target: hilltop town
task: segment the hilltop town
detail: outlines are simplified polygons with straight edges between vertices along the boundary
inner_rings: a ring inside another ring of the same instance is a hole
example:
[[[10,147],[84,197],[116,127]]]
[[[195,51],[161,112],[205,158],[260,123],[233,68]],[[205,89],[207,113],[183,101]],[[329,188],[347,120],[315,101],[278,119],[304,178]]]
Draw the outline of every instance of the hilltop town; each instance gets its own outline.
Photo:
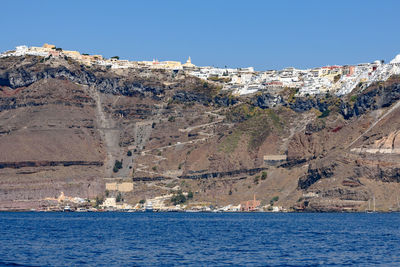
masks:
[[[387,80],[390,76],[400,74],[400,54],[388,63],[381,60],[377,60],[371,63],[362,63],[355,65],[338,66],[338,65],[318,67],[310,69],[303,70],[290,67],[280,70],[255,71],[253,67],[241,68],[228,68],[202,67],[192,64],[190,56],[185,64],[178,61],[136,61],[122,60],[117,56],[107,59],[100,55],[96,55],[82,54],[77,51],[64,50],[55,46],[46,43],[41,47],[16,46],[15,50],[3,52],[0,57],[32,55],[47,58],[57,58],[64,57],[73,59],[86,66],[103,66],[112,69],[127,69],[131,68],[150,69],[164,69],[176,71],[183,70],[193,76],[206,80],[216,81],[223,83],[223,90],[229,91],[236,95],[244,95],[259,92],[277,92],[285,88],[295,88],[297,91],[297,96],[309,96],[323,94],[328,92],[339,96],[349,94],[356,86],[361,86],[365,88],[376,82]]]

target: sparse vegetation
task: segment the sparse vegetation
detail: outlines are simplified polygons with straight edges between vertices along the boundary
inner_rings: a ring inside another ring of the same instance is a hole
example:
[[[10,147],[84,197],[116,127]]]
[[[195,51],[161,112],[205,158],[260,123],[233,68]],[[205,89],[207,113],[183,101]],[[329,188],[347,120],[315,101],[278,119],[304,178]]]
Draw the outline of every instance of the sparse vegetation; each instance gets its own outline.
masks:
[[[142,199],[139,201],[140,202],[138,203],[143,205],[146,201],[143,199]]]
[[[295,103],[296,100],[295,95],[298,93],[299,89],[300,88],[286,88],[285,91],[285,93],[288,93],[288,102],[291,103]]]
[[[115,163],[113,168],[113,172],[116,173],[120,170],[118,169],[122,169],[123,166],[122,165],[123,160],[119,161],[120,160],[115,160]]]
[[[226,114],[228,121],[235,122],[239,122],[244,121],[255,116],[260,113],[261,113],[261,109],[252,105],[246,104],[242,104],[238,106],[230,110],[231,111],[227,114]]]
[[[273,206],[275,202],[277,202],[279,200],[279,196],[277,196],[273,197],[270,201],[270,205]]]
[[[246,122],[242,127],[246,129],[247,133],[250,137],[249,143],[248,146],[250,150],[253,150],[259,147],[269,135],[270,134],[272,129],[270,125],[270,124],[264,115],[260,116],[257,116]]]
[[[327,108],[326,110],[324,110],[320,116],[317,117],[319,118],[324,118],[329,116],[330,112],[329,108],[328,110]]]
[[[282,127],[279,116],[273,111],[275,110],[269,109],[268,108],[267,113],[269,117],[272,121],[274,125],[275,126],[279,128],[281,128]]]
[[[96,196],[95,207],[99,207],[104,201],[104,198],[102,196],[98,197],[100,196]]]
[[[350,98],[350,102],[352,103],[356,102],[357,98],[357,95],[352,95]]]
[[[186,202],[187,200],[187,198],[183,194],[181,190],[179,190],[171,199],[171,201],[173,204],[174,205],[182,204]]]
[[[253,180],[255,184],[258,184],[259,183],[259,179],[260,177],[259,176],[255,176],[254,180]]]
[[[238,127],[233,130],[219,145],[219,150],[229,153],[234,151],[239,140],[243,134],[249,137],[248,142],[248,146],[249,150],[257,149],[274,130],[281,132],[283,129],[284,124],[279,115],[279,112],[271,109],[261,109],[245,103],[234,108],[232,112],[227,114],[228,121],[234,122],[238,123]]]
[[[219,150],[228,153],[233,153],[235,150],[242,135],[242,134],[241,130],[236,129],[224,139],[224,141],[219,144]]]
[[[265,180],[267,177],[267,172],[265,171],[263,171],[261,175],[261,180]]]
[[[122,200],[122,196],[121,192],[118,192],[116,199],[116,202],[121,202]]]
[[[168,119],[169,122],[175,122],[175,117],[174,116],[170,116]]]

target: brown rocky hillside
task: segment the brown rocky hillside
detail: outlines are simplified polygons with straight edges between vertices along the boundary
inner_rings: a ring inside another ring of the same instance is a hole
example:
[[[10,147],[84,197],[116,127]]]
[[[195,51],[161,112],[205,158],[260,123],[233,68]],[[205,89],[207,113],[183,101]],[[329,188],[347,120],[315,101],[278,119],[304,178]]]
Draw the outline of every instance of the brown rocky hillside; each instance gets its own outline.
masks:
[[[400,144],[398,138],[400,126],[400,79],[394,76],[384,84],[376,84],[362,91],[358,89],[350,95],[340,98],[330,95],[302,98],[293,97],[293,92],[286,90],[276,94],[261,93],[245,97],[236,97],[223,90],[220,82],[204,81],[179,72],[144,69],[115,70],[81,66],[75,62],[62,59],[44,61],[34,57],[11,57],[0,59],[0,209],[26,209],[46,206],[48,198],[57,198],[63,191],[65,195],[86,198],[102,197],[105,193],[105,183],[112,181],[133,181],[133,191],[123,193],[124,201],[134,204],[141,199],[154,197],[178,189],[194,192],[193,202],[201,202],[216,205],[236,204],[253,198],[254,193],[265,205],[274,197],[280,197],[275,204],[289,209],[315,211],[364,211],[368,206],[368,201],[375,197],[377,210],[399,210],[400,178]],[[115,160],[122,161],[122,168],[113,171]]]

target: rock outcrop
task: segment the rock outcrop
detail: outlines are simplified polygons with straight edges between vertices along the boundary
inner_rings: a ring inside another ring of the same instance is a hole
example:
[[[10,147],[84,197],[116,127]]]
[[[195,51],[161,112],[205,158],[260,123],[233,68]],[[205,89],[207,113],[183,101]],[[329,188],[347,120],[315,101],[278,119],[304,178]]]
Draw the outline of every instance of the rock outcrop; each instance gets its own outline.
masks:
[[[382,211],[395,205],[395,191],[400,188],[400,138],[400,111],[396,111],[396,104],[400,99],[400,81],[395,76],[384,84],[377,84],[341,98],[328,94],[315,97],[295,97],[293,92],[265,93],[244,97],[236,97],[221,89],[221,85],[210,81],[206,82],[181,72],[141,69],[114,70],[103,67],[88,67],[63,59],[46,60],[36,57],[12,57],[0,59],[0,163],[0,208],[18,206],[14,200],[21,200],[25,208],[28,199],[42,203],[45,198],[58,196],[61,190],[69,195],[90,198],[103,197],[105,180],[124,179],[134,182],[133,191],[124,193],[124,198],[131,203],[178,189],[195,192],[196,201],[215,204],[239,203],[255,194],[267,204],[274,196],[280,196],[277,205],[308,211],[359,211],[364,209],[371,197],[376,197]],[[273,166],[263,159],[265,155],[280,155],[288,160]],[[394,109],[387,117],[382,117],[388,109]]]

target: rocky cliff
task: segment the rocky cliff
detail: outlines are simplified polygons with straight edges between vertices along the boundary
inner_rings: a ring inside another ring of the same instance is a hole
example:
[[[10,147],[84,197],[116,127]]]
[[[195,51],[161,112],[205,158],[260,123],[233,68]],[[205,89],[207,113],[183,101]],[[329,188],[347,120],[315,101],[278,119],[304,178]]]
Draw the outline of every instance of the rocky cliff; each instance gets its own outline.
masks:
[[[340,98],[331,95],[297,98],[289,89],[278,93],[262,93],[238,98],[223,90],[221,83],[201,80],[180,71],[166,71],[147,69],[109,69],[101,67],[86,67],[68,59],[44,59],[37,57],[11,57],[0,59],[0,209],[30,208],[46,205],[45,199],[57,197],[62,191],[66,195],[84,198],[104,197],[106,183],[112,181],[129,181],[134,183],[132,191],[122,193],[126,202],[130,203],[179,189],[195,192],[194,201],[221,205],[251,199],[254,194],[265,204],[275,197],[280,197],[275,204],[290,209],[316,211],[364,210],[374,196],[380,210],[397,209],[400,190],[399,156],[396,139],[400,124],[397,105],[400,98],[400,79],[394,76],[386,82],[364,89],[358,88],[350,95]],[[272,161],[277,156],[286,160]]]

